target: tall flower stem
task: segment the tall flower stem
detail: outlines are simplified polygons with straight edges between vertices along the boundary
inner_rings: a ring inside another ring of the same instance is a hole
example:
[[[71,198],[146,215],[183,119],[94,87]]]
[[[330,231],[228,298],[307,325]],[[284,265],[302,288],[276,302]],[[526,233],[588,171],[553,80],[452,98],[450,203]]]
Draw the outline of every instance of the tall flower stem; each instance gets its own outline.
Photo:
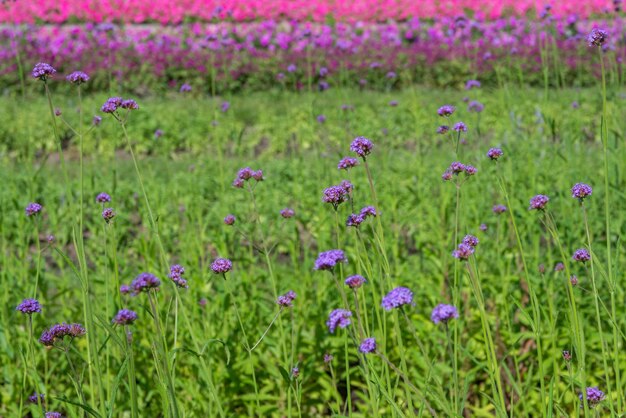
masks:
[[[133,350],[132,345],[132,339],[130,330],[128,326],[124,326],[124,330],[126,343],[126,353],[128,360],[128,377],[130,390],[131,412],[131,418],[138,418],[139,416],[138,395],[137,391],[136,376],[135,363]]]

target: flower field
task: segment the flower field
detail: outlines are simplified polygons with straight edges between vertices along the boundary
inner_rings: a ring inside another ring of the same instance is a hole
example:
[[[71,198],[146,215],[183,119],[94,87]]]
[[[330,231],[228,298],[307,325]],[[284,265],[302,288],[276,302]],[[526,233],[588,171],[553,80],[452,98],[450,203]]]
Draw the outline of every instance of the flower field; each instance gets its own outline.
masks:
[[[623,232],[626,227],[624,120],[624,21],[619,2],[562,2],[552,8],[530,2],[306,2],[64,2],[32,4],[19,1],[2,4],[0,39],[0,183],[0,281],[0,417],[131,417],[619,417],[626,413],[626,387]]]

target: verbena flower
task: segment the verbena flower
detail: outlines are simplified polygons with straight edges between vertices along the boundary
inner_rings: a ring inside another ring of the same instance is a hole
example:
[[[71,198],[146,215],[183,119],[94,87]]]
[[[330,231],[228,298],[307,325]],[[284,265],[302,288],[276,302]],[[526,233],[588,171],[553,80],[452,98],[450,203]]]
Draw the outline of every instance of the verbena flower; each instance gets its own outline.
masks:
[[[346,226],[351,227],[358,227],[362,223],[365,221],[365,217],[359,214],[349,214],[346,221]]]
[[[484,109],[484,105],[481,103],[477,101],[470,101],[468,105],[468,111],[478,113],[482,112]]]
[[[132,281],[130,286],[132,290],[134,295],[136,295],[142,292],[147,292],[153,289],[158,290],[161,284],[160,280],[153,274],[146,272],[141,273]]]
[[[328,364],[331,363],[334,358],[331,354],[327,353],[325,353],[323,357],[324,363]]]
[[[286,219],[293,218],[291,217],[295,216],[295,212],[293,209],[289,208],[285,208],[280,211],[281,218],[282,217]]]
[[[439,108],[437,112],[439,116],[444,117],[448,117],[452,115],[455,111],[456,110],[454,106],[450,105],[444,105]]]
[[[111,201],[111,196],[106,193],[102,192],[97,195],[95,200],[96,200],[97,203],[106,203]]]
[[[585,262],[589,261],[591,258],[591,256],[587,249],[581,248],[582,249],[577,249],[573,254],[572,258],[574,261]]]
[[[87,74],[81,71],[75,71],[70,74],[66,76],[66,80],[73,84],[79,85],[87,82],[90,78]]]
[[[225,224],[230,226],[235,224],[236,220],[236,218],[234,215],[230,214],[226,216],[223,221],[224,223]]]
[[[121,294],[127,294],[131,293],[131,289],[129,285],[124,284],[122,285],[121,285],[119,290]]]
[[[488,226],[486,224],[482,223],[481,225],[480,223],[479,229],[484,232],[488,230]]]
[[[492,211],[496,214],[501,214],[507,211],[507,207],[504,205],[499,204],[493,206]]]
[[[322,114],[318,115],[316,119],[318,123],[323,124],[326,120],[326,116]]]
[[[600,403],[605,399],[605,394],[597,387],[586,387],[586,396],[587,404],[592,408],[596,407]],[[583,393],[579,394],[579,398],[583,403]],[[581,405],[581,407],[585,405]]]
[[[582,183],[577,183],[571,188],[572,197],[579,199],[583,203],[584,199],[592,194],[592,188],[588,184]]]
[[[353,289],[357,289],[367,282],[367,281],[363,276],[359,275],[354,275],[347,277],[344,284]]]
[[[465,236],[462,241],[463,244],[468,245],[472,247],[476,247],[479,243],[479,241],[477,237],[469,234]]]
[[[16,308],[16,310],[28,315],[32,315],[34,313],[41,313],[42,308],[38,300],[29,298],[22,301]]]
[[[45,418],[63,418],[62,413],[49,411],[45,413]]]
[[[337,327],[341,328],[345,328],[352,323],[351,322],[352,312],[348,310],[342,309],[334,309],[329,315],[329,317],[326,323],[330,333],[334,333]]]
[[[38,394],[37,392],[33,392],[33,394],[28,398],[28,402],[33,404],[37,404],[39,403],[43,404],[45,401],[45,394]]]
[[[26,216],[32,216],[40,213],[43,208],[39,203],[33,202],[27,205],[25,209]]]
[[[405,287],[397,287],[392,290],[384,297],[383,297],[381,305],[385,310],[390,311],[395,308],[398,308],[408,304],[413,304],[413,292],[409,289]]]
[[[337,167],[341,170],[342,169],[347,170],[354,167],[358,165],[358,161],[356,158],[350,157],[343,157],[339,162]]]
[[[468,129],[465,123],[463,122],[458,122],[453,125],[453,130],[457,132],[467,132]]]
[[[131,99],[126,99],[121,102],[120,107],[124,109],[131,110],[135,110],[139,109],[139,107],[135,100]]]
[[[374,206],[365,206],[360,210],[360,214],[363,216],[370,216],[375,217],[377,216],[377,212]]]
[[[555,265],[554,270],[555,272],[559,272],[564,270],[565,268],[564,264],[561,262],[559,262]]]
[[[388,102],[389,106],[394,107],[398,106],[398,102],[397,100],[393,100],[389,102],[389,104]]]
[[[123,99],[120,97],[109,97],[101,107],[101,111],[105,113],[109,113],[111,114],[117,111],[117,109],[121,106]]]
[[[371,337],[363,340],[359,347],[359,351],[366,354],[369,353],[373,353],[376,351],[376,347],[377,347],[375,338]]]
[[[32,74],[31,72],[32,77],[40,80],[45,81],[57,72],[52,66],[46,63],[38,63],[33,67]]]
[[[459,317],[458,311],[456,307],[452,305],[442,304],[438,304],[433,310],[431,314],[431,319],[433,323],[437,324],[441,322],[445,324],[450,320],[454,319]]]
[[[50,347],[54,346],[57,341],[62,340],[66,337],[75,338],[80,337],[86,334],[86,331],[82,325],[77,323],[70,324],[64,323],[56,324],[45,330],[42,333],[39,340],[44,346]]]
[[[470,90],[473,88],[479,88],[481,87],[481,83],[477,80],[475,80],[471,79],[466,82],[465,87],[466,90]]]
[[[492,160],[497,160],[501,157],[503,156],[503,151],[499,148],[490,148],[487,153],[486,155]]]
[[[216,258],[211,265],[211,270],[216,274],[224,274],[232,270],[232,263],[229,259],[223,258]]]
[[[594,28],[587,37],[587,42],[590,47],[596,46],[597,47],[602,47],[607,42],[609,35],[607,31],[602,29]]]
[[[442,125],[438,127],[436,132],[439,134],[444,134],[450,131],[450,127],[446,125]]]
[[[190,85],[186,83],[183,83],[180,88],[179,91],[179,92],[184,93],[193,91]]]
[[[333,249],[323,252],[321,252],[315,262],[314,269],[317,270],[328,270],[332,271],[337,264],[343,262],[347,262],[347,259],[343,251],[338,249]]]
[[[571,361],[572,356],[571,355],[570,351],[566,350],[565,349],[562,353],[563,359],[568,362]]]
[[[529,210],[544,210],[549,201],[548,197],[544,195],[537,195],[530,199],[530,203]]]
[[[283,295],[279,296],[276,302],[280,307],[284,308],[288,308],[293,306],[293,301],[296,299],[297,295],[294,291],[291,290],[289,291]]]
[[[101,124],[102,120],[102,118],[100,116],[94,115],[92,122],[94,126],[99,126]]]
[[[350,146],[350,150],[355,153],[359,156],[364,159],[370,154],[373,148],[373,143],[368,139],[362,136],[359,136],[353,140]]]
[[[297,379],[300,375],[300,371],[298,367],[293,367],[291,371],[291,374],[293,378]]]
[[[577,276],[575,275],[571,275],[570,278],[570,282],[572,286],[577,286],[579,281]]]
[[[474,247],[471,246],[463,243],[462,243],[458,245],[457,249],[453,251],[452,256],[460,260],[468,260],[474,253]]]
[[[170,266],[170,272],[168,276],[178,287],[183,288],[188,288],[187,280],[183,278],[185,271],[184,267],[178,264]]]
[[[105,208],[102,213],[102,218],[107,222],[105,223],[110,223],[116,215],[116,214],[113,208]]]
[[[324,189],[322,198],[322,202],[331,204],[336,211],[338,206],[349,199],[349,190],[346,190],[346,188],[340,185],[335,185]]]
[[[138,318],[137,313],[131,310],[127,309],[120,309],[111,322],[117,325],[129,325],[133,323]]]
[[[226,112],[228,111],[230,107],[230,103],[227,101],[225,101],[221,103],[220,108],[221,112],[225,113]]]

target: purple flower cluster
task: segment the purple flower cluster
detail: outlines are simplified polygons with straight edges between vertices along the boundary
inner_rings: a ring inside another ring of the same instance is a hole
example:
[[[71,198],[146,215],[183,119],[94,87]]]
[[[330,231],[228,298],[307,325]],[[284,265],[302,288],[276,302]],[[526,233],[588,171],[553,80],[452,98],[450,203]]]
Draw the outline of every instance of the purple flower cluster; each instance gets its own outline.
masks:
[[[347,262],[347,259],[343,251],[338,249],[332,249],[319,254],[314,266],[314,270],[328,270],[332,271],[337,264],[343,262]]]
[[[607,31],[599,28],[594,28],[587,37],[587,42],[590,47],[602,47],[607,41],[609,36]]]
[[[39,394],[36,392],[35,392],[28,398],[28,402],[33,404],[37,404],[41,402],[43,404],[45,401],[45,394]]]
[[[101,107],[101,111],[105,113],[109,113],[111,114],[115,113],[118,109],[135,110],[139,109],[139,107],[135,100],[131,99],[123,99],[120,97],[111,97],[105,101],[105,102]]]
[[[70,324],[64,323],[52,325],[49,329],[43,331],[41,335],[39,340],[44,346],[51,347],[59,340],[63,340],[64,337],[68,336],[72,339],[85,335],[86,331],[82,325],[77,323]]]
[[[340,204],[350,199],[350,193],[352,189],[352,186],[349,182],[345,181],[338,185],[331,186],[323,190],[322,202],[326,203],[330,203],[336,211]]]
[[[565,268],[564,264],[561,262],[557,262],[554,268],[555,273],[556,272],[559,272],[564,270]]]
[[[503,151],[499,148],[490,148],[487,153],[487,157],[494,161],[499,159],[499,158],[503,156]]]
[[[364,354],[373,353],[376,351],[376,347],[377,347],[375,338],[371,337],[363,340],[359,347],[359,351]]]
[[[342,169],[347,170],[354,167],[358,165],[358,161],[356,158],[350,157],[343,157],[339,162],[337,167],[341,170]]]
[[[352,323],[351,322],[352,312],[348,310],[342,309],[334,309],[329,315],[329,317],[326,323],[330,333],[334,333],[337,327],[341,328],[345,328]]]
[[[49,411],[45,413],[45,418],[63,418],[62,413]]]
[[[216,274],[224,274],[232,270],[232,263],[229,259],[223,258],[217,258],[212,262],[211,266],[211,270]]]
[[[284,294],[285,295],[280,295],[277,300],[276,303],[282,308],[289,308],[293,306],[293,302],[296,298],[297,296],[295,292],[291,290]]]
[[[179,92],[184,93],[193,91],[190,85],[186,83],[183,83],[180,88],[179,91]]]
[[[184,267],[178,264],[170,266],[170,272],[168,276],[178,287],[183,288],[188,288],[187,280],[183,278],[185,271]]]
[[[442,125],[438,127],[436,132],[438,133],[436,134],[446,134],[450,130],[449,126],[446,125]]]
[[[261,170],[254,170],[249,167],[244,167],[238,171],[237,175],[232,184],[235,188],[243,188],[246,181],[253,179],[259,182],[264,180],[263,171]]]
[[[582,183],[577,183],[571,188],[572,197],[579,199],[583,203],[584,199],[592,194],[592,188],[588,184]]]
[[[67,76],[66,75],[66,80],[73,84],[79,85],[87,82],[90,78],[87,74],[81,71],[75,71]]]
[[[537,195],[530,199],[530,203],[529,210],[544,210],[549,201],[548,197],[544,195]]]
[[[153,289],[158,290],[161,283],[159,279],[154,275],[150,273],[146,272],[142,272],[131,282],[130,287],[134,295],[137,295],[142,292],[147,292]]]
[[[475,247],[479,244],[479,241],[477,237],[469,234],[465,236],[462,241],[462,244],[467,245],[474,248]]]
[[[224,224],[231,226],[235,224],[236,218],[234,215],[230,214],[223,219]]]
[[[466,124],[463,122],[458,122],[453,125],[453,130],[460,133],[461,132],[467,132],[468,129]]]
[[[346,221],[346,226],[351,227],[357,227],[365,221],[369,217],[376,217],[377,215],[376,209],[372,206],[367,206],[362,208],[358,214],[350,214]]]
[[[594,408],[605,399],[605,394],[597,387],[586,387],[586,397],[587,403],[590,407]],[[579,396],[580,401],[583,402],[583,395],[582,392]],[[581,407],[583,406],[581,403]]]
[[[34,313],[41,313],[42,308],[38,300],[28,298],[30,299],[24,299],[16,308],[16,310],[21,312],[24,314],[32,315]]]
[[[450,320],[454,319],[459,317],[458,311],[456,307],[452,305],[442,304],[438,304],[433,310],[431,314],[431,319],[433,323],[437,324],[441,322],[445,324]]]
[[[501,214],[507,211],[507,207],[504,205],[499,204],[493,206],[492,211],[496,214]]]
[[[471,79],[466,82],[465,87],[466,90],[470,90],[473,88],[479,88],[481,87],[481,83],[477,80],[476,80]]]
[[[470,101],[468,105],[468,111],[470,112],[481,113],[484,109],[484,105],[481,103],[477,101]]]
[[[474,253],[474,247],[464,243],[462,243],[458,245],[457,249],[452,252],[453,257],[454,257],[460,260],[468,260]]]
[[[291,217],[295,216],[295,212],[293,209],[289,208],[285,208],[280,211],[281,218],[282,217],[286,219],[293,218]]]
[[[114,324],[119,325],[129,325],[133,323],[138,317],[136,312],[128,309],[120,309],[111,322]]]
[[[32,216],[37,214],[40,213],[43,208],[39,203],[33,202],[27,205],[25,209],[26,216]]]
[[[455,111],[456,110],[454,106],[450,105],[443,105],[438,109],[437,114],[442,117],[448,117],[452,115]]]
[[[477,170],[474,166],[468,165],[456,161],[451,163],[449,167],[445,170],[441,178],[445,181],[451,180],[454,175],[458,175],[461,173],[465,173],[467,177],[476,174]]]
[[[367,282],[367,281],[363,276],[359,275],[353,275],[348,277],[345,281],[345,285],[353,289],[357,289]]]
[[[581,248],[582,249],[577,249],[573,254],[572,258],[574,261],[583,262],[583,263],[589,261],[591,258],[591,256],[587,249]]]
[[[373,148],[373,143],[368,139],[362,136],[359,136],[353,140],[350,146],[350,150],[355,153],[359,156],[364,159],[370,154]]]
[[[97,195],[95,200],[96,200],[97,203],[106,203],[111,201],[111,198],[109,194],[102,192]]]
[[[102,212],[102,218],[104,219],[106,223],[110,223],[116,215],[116,214],[113,208],[105,208]]]
[[[395,308],[398,308],[408,304],[413,304],[413,292],[409,289],[405,287],[397,287],[392,290],[384,297],[383,297],[381,305],[385,310],[390,311]]]
[[[46,63],[37,63],[33,68],[32,73],[32,77],[40,80],[45,81],[57,72],[52,66]]]

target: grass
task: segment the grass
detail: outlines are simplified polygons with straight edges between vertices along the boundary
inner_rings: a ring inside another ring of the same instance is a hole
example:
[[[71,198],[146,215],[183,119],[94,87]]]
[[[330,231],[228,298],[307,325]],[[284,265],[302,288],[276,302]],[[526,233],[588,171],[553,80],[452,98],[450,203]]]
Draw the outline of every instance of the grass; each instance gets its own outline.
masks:
[[[593,414],[593,409],[579,407],[578,394],[584,386],[599,386],[608,397],[595,411],[602,416],[623,413],[625,362],[620,361],[626,315],[611,309],[611,301],[623,301],[621,233],[624,229],[623,120],[608,118],[607,153],[612,274],[607,265],[603,142],[600,137],[602,98],[597,90],[551,90],[547,101],[542,90],[507,89],[470,91],[416,89],[386,94],[334,89],[314,96],[278,92],[228,97],[231,109],[222,114],[219,100],[176,97],[138,99],[141,109],[132,112],[126,126],[137,161],[138,175],[120,125],[108,116],[84,138],[83,234],[76,234],[81,185],[79,138],[57,118],[67,173],[67,184],[47,115],[45,98],[3,99],[0,188],[0,276],[5,290],[0,296],[0,364],[4,364],[0,390],[0,416],[42,415],[24,400],[38,387],[46,393],[45,408],[69,416],[235,416],[408,416],[419,415],[521,416]],[[33,316],[34,337],[56,321],[90,323],[86,337],[75,339],[65,353],[35,344],[29,354],[29,322],[14,307],[32,293],[36,277],[44,314]],[[320,199],[323,189],[346,178],[354,184],[353,210],[374,203],[382,216],[366,221],[359,229],[343,227],[352,203],[341,204],[337,213]],[[465,120],[470,129],[456,156],[453,138],[434,134],[442,119],[435,116],[438,106],[449,103],[459,106],[451,121]],[[349,172],[339,172],[335,166],[358,134],[370,137],[376,146],[367,161],[372,183],[363,163]],[[118,288],[146,270],[162,280],[161,291],[134,297],[120,295]],[[413,290],[415,305],[387,313],[380,308],[381,297],[397,285]],[[341,247],[350,260],[333,274],[312,269],[319,251]],[[455,159],[478,167],[478,172],[458,189],[440,176]],[[230,186],[239,168],[247,166],[264,171],[265,180],[249,191]],[[457,262],[450,254],[462,236],[470,232],[481,240],[470,263]],[[436,304],[456,302],[461,317],[445,326],[432,324],[429,317]],[[330,335],[325,324],[331,310],[345,307],[353,311],[352,325]],[[139,313],[128,340],[123,329],[109,325],[122,305]],[[167,276],[169,264],[185,265],[189,289],[176,289]],[[582,209],[569,192],[575,182],[591,183],[595,190]],[[105,190],[118,216],[106,225],[94,196]],[[52,97],[69,123],[76,125],[75,97]],[[210,263],[219,256],[232,259],[234,268],[225,278],[211,273]],[[546,214],[528,210],[529,198],[540,193],[551,197]],[[369,282],[355,294],[342,285],[346,275],[363,274]],[[479,123],[460,100],[467,95],[486,104]],[[360,355],[355,345],[366,336],[376,337],[379,354]],[[593,262],[584,266],[570,261],[573,250],[590,246]],[[280,310],[274,299],[291,289],[298,293],[293,308]],[[96,113],[106,96],[84,98],[84,120]],[[617,115],[623,99],[611,88],[606,114]],[[23,208],[33,200],[45,206],[41,216],[26,218]],[[496,166],[484,155],[491,146],[503,147],[505,155]],[[295,218],[283,220],[278,212],[286,206],[295,209]],[[508,212],[498,216],[490,210],[495,203],[508,205]],[[234,226],[225,226],[222,220],[230,212],[238,218]],[[565,262],[567,271],[553,272],[556,262]],[[578,286],[570,287],[569,274],[578,275]],[[572,352],[572,362],[563,361],[562,350]],[[325,352],[335,356],[330,365],[323,362]],[[341,111],[341,104],[353,104],[354,111]],[[315,120],[320,113],[328,118],[323,125]],[[162,129],[165,135],[155,139],[154,130]]]

